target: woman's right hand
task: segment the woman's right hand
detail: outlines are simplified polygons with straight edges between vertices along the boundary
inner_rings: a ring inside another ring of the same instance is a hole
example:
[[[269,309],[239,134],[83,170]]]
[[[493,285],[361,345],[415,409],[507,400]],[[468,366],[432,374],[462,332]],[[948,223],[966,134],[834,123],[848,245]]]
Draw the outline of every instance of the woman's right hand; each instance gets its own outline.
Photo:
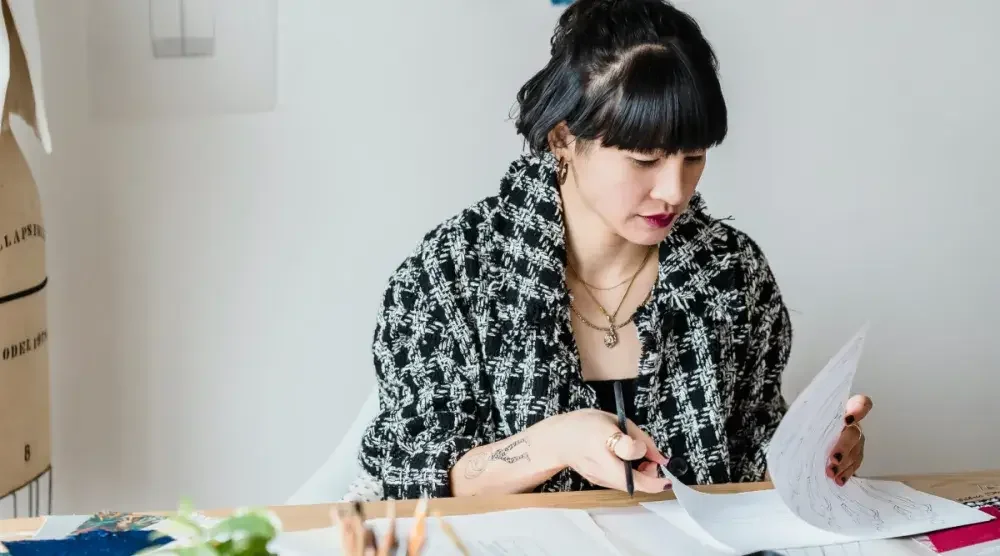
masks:
[[[591,483],[604,487],[626,491],[626,481],[623,461],[645,460],[633,474],[635,490],[648,493],[658,493],[669,489],[671,484],[669,480],[658,476],[657,470],[659,465],[666,465],[667,459],[659,452],[651,438],[631,421],[627,421],[627,435],[621,434],[616,416],[610,413],[594,409],[585,409],[555,416],[552,431],[553,441],[557,447],[562,464],[573,469]]]

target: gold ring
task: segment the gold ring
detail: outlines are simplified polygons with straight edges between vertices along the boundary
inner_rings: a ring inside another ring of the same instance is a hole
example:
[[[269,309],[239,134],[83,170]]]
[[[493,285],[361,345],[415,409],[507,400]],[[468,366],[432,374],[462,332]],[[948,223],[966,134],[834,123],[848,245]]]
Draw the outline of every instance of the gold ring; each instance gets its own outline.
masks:
[[[613,453],[615,453],[615,448],[617,444],[621,439],[624,436],[622,432],[617,431],[609,437],[606,442],[607,448]]]
[[[860,437],[864,437],[863,429],[862,428],[859,422],[856,421],[846,426],[849,427],[853,427],[857,429]]]

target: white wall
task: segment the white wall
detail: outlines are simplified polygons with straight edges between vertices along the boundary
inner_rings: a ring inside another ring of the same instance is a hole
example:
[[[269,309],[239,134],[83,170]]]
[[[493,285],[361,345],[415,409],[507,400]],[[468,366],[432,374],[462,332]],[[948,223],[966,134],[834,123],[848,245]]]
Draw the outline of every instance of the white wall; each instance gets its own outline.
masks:
[[[280,3],[279,108],[275,113],[171,123],[109,126],[87,120],[84,2],[39,0],[55,154],[44,158],[34,151],[48,226],[57,512],[173,507],[180,496],[192,496],[202,507],[281,502],[333,449],[373,381],[369,348],[378,295],[389,272],[434,223],[494,189],[507,163],[521,148],[507,117],[518,85],[546,60],[548,34],[559,12],[545,0],[340,2],[301,0]],[[873,327],[856,386],[876,399],[869,423],[868,473],[921,472],[1000,466],[995,403],[1000,355],[993,316],[1000,310],[992,285],[1000,276],[989,211],[1000,202],[996,157],[1000,80],[992,68],[1000,43],[990,24],[1000,16],[1000,4],[987,0],[887,2],[682,1],[700,21],[718,49],[732,114],[731,139],[713,155],[702,187],[710,208],[748,231],[765,247],[795,316],[796,340],[785,391],[792,397],[866,319]]]

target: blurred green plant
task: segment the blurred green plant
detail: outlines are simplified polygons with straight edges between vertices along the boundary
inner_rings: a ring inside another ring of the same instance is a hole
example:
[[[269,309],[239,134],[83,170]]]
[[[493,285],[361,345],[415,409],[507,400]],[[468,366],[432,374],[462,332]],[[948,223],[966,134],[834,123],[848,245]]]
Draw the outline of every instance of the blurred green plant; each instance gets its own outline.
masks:
[[[165,545],[151,548],[137,553],[141,555],[174,556],[278,556],[268,549],[268,544],[280,533],[281,523],[273,513],[262,509],[239,509],[230,516],[220,521],[209,524],[199,517],[189,501],[184,501],[176,514],[165,519],[152,534],[155,537],[171,536],[175,541]]]

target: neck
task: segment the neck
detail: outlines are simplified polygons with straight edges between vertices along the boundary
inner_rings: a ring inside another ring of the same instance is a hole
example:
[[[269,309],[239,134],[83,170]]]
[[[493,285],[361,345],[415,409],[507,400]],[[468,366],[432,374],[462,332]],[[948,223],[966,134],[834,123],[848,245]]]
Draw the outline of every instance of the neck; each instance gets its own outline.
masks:
[[[570,176],[560,189],[562,200],[567,249],[568,262],[578,277],[591,284],[603,285],[617,282],[634,273],[649,247],[632,243],[615,233],[600,217],[590,210],[579,196],[578,192]]]

